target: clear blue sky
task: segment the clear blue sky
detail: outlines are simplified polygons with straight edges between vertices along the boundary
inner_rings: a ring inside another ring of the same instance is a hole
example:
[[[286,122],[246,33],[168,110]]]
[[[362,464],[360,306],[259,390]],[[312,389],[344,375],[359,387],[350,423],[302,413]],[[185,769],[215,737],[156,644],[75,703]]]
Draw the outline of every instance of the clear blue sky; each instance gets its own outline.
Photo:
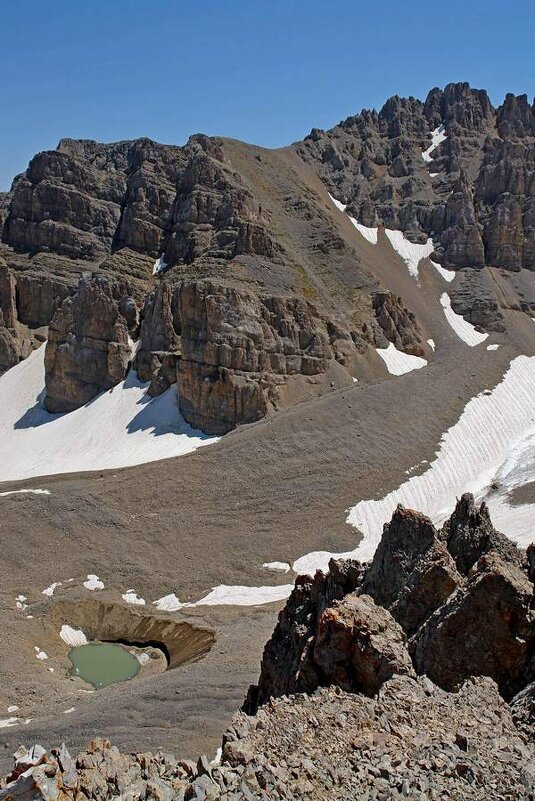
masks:
[[[6,189],[36,151],[55,147],[62,135],[108,141],[145,136],[167,143],[183,143],[194,131],[231,136],[267,146],[280,146],[303,137],[313,127],[328,127],[364,107],[378,107],[393,93],[423,97],[431,87],[462,79],[488,90],[494,103],[499,103],[506,91],[535,94],[535,0],[375,0],[188,0],[4,0],[0,18],[0,77],[2,112],[0,124],[0,189]]]

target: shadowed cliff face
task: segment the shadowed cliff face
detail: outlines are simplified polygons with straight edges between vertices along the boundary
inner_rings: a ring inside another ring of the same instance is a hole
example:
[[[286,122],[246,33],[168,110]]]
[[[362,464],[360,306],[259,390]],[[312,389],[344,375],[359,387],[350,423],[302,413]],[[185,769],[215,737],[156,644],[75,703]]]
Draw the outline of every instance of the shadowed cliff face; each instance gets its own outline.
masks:
[[[184,146],[162,145],[146,139],[108,144],[64,139],[56,150],[37,154],[0,201],[1,250],[0,257],[0,373],[16,364],[47,338],[47,406],[56,410],[72,410],[123,378],[129,362],[128,337],[138,338],[134,365],[154,396],[176,383],[182,412],[189,422],[211,433],[224,433],[240,423],[253,422],[281,404],[351,382],[356,362],[370,347],[395,347],[417,357],[427,354],[421,323],[411,309],[411,298],[392,293],[368,271],[345,218],[328,205],[325,189],[348,206],[347,212],[363,225],[400,229],[415,242],[433,238],[436,260],[463,273],[450,291],[453,309],[484,330],[504,330],[500,304],[484,265],[494,265],[510,270],[535,269],[535,112],[525,96],[507,96],[502,106],[494,110],[485,92],[457,84],[432,90],[425,101],[392,97],[380,112],[364,111],[326,132],[314,129],[304,141],[281,151],[268,151],[231,140],[195,135]],[[84,303],[77,283],[86,270],[99,276],[97,294],[109,311],[103,318],[99,303]],[[110,321],[125,319],[117,287],[126,283],[130,318],[122,334],[109,332]],[[82,328],[86,325],[92,330],[90,347]]]

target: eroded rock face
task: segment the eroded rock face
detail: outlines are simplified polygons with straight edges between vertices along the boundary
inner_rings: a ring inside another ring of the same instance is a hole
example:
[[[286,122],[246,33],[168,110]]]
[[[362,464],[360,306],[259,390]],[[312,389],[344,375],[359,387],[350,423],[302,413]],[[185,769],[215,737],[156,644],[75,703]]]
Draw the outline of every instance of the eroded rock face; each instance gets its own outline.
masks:
[[[319,685],[319,678],[313,662],[311,651],[314,644],[314,638],[321,615],[334,601],[343,599],[347,594],[352,593],[362,580],[363,568],[358,562],[347,560],[331,560],[327,576],[318,571],[314,578],[303,576],[297,578],[294,588],[285,606],[279,614],[278,623],[264,650],[261,673],[258,686],[251,686],[245,707],[251,714],[270,697],[297,692],[311,692]]]
[[[409,653],[415,672],[426,675],[449,692],[469,677],[485,675],[495,680],[503,696],[508,699],[535,679],[535,617],[533,595],[531,549],[527,555],[492,527],[485,504],[477,508],[471,495],[463,495],[445,528],[437,532],[428,517],[399,505],[384,532],[373,561],[367,568],[356,562],[330,563],[330,574],[317,573],[314,579],[300,577],[274,632],[265,648],[258,688],[251,688],[245,708],[250,713],[271,697],[292,692],[310,692],[314,687],[332,683],[355,692],[376,693],[385,672],[410,673]],[[341,567],[349,582],[336,580]],[[327,591],[334,581],[335,593]]]
[[[531,654],[535,642],[534,613],[529,609],[534,587],[524,573],[513,564],[505,562],[496,551],[490,551],[479,560],[466,586],[456,591],[445,604],[434,613],[414,636],[410,646],[417,672],[425,674],[445,689],[452,690],[469,676],[480,675],[491,676],[497,683],[503,695],[508,699],[535,677],[535,668]]]
[[[364,580],[363,591],[372,596],[377,604],[388,607],[395,602],[421,558],[438,542],[435,528],[429,518],[422,514],[398,505],[390,523],[384,525],[383,535]]]
[[[422,357],[425,353],[422,335],[414,314],[405,307],[401,298],[390,293],[375,293],[372,298],[376,318],[387,340],[395,345],[397,349],[413,355]]]
[[[132,348],[129,339],[129,328],[135,328],[137,321],[137,313],[126,285],[112,285],[100,276],[89,276],[81,279],[77,293],[63,302],[55,314],[50,326],[45,355],[46,387],[45,406],[51,412],[68,412],[78,408],[92,399],[101,391],[111,388],[124,379],[132,356]]]
[[[432,236],[435,246],[435,257],[445,266],[453,268],[495,266],[513,270],[535,269],[535,211],[532,189],[535,173],[535,103],[530,107],[526,96],[508,95],[500,108],[494,110],[485,91],[472,89],[465,82],[430,91],[425,103],[409,98],[392,97],[379,112],[366,111],[345,120],[329,131],[314,130],[296,148],[301,157],[314,167],[333,195],[348,205],[348,212],[366,226],[383,226],[404,231],[410,240],[421,242]],[[422,154],[432,145],[431,132],[442,125],[446,138],[423,159]]]
[[[411,661],[405,646],[406,638],[401,628],[393,619],[388,611],[376,605],[370,596],[353,593],[336,602],[323,612],[320,618],[313,651],[313,659],[320,673],[321,684],[335,684],[345,690],[363,693],[370,696],[375,695],[383,683],[395,674],[414,675]]]
[[[478,508],[471,493],[466,493],[461,496],[452,515],[445,524],[441,535],[446,541],[448,550],[453,557],[460,572],[467,575],[471,569],[483,555],[493,550],[497,551],[507,563],[511,563],[521,567],[524,561],[524,555],[508,538],[494,529],[487,506],[484,502]]]

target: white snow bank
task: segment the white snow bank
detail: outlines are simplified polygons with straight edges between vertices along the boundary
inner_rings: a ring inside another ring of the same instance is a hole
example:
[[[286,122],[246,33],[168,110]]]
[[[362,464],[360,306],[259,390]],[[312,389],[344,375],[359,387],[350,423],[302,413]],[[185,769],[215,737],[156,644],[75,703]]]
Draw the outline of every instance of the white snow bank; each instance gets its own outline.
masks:
[[[0,481],[13,481],[42,475],[118,468],[183,455],[217,440],[191,428],[179,414],[174,386],[152,400],[146,393],[147,384],[140,383],[135,373],[131,371],[125,381],[77,410],[65,415],[52,415],[42,408],[41,399],[44,388],[44,357],[45,345],[0,377],[0,439],[2,451],[0,462]]]
[[[171,593],[153,602],[157,609],[161,611],[173,612],[181,609],[183,605],[174,593]]]
[[[80,629],[75,629],[64,623],[60,631],[60,638],[69,646],[75,647],[87,644],[88,640],[84,632]]]
[[[445,269],[439,264],[431,260],[432,264],[443,278],[448,282],[454,281],[455,276],[455,271]]]
[[[10,495],[19,494],[36,494],[51,495],[50,491],[46,489],[18,489],[20,490],[15,490],[3,492],[0,492],[0,497],[5,497]]]
[[[122,596],[123,600],[127,603],[137,605],[145,605],[146,603],[144,599],[138,596],[135,590],[131,589],[126,591]]]
[[[388,229],[384,230],[393,248],[406,263],[409,273],[413,277],[418,279],[418,265],[421,260],[430,256],[434,249],[433,241],[430,237],[425,244],[411,243],[404,235],[402,231]]]
[[[333,203],[341,212],[345,212],[347,205],[342,203],[331,195],[332,194],[328,193],[330,198]]]
[[[153,270],[152,272],[153,276],[157,275],[165,271],[168,266],[163,256],[160,256],[155,262],[153,266]]]
[[[275,561],[273,562],[264,563],[262,566],[267,569],[275,571],[278,571],[286,573],[290,571],[291,567],[289,563],[283,562]]]
[[[100,580],[98,576],[94,574],[87,574],[87,580],[82,584],[85,588],[91,591],[104,589],[104,583]]]
[[[376,348],[377,352],[385,363],[389,372],[393,375],[401,375],[416,369],[419,369],[427,365],[427,361],[423,358],[408,354],[398,350],[393,343],[389,343],[388,349]]]
[[[7,708],[7,712],[10,713],[10,714],[19,710],[19,707],[16,705],[12,705]]]
[[[49,659],[47,653],[42,650],[37,646],[35,646],[34,649],[35,650],[37,659],[41,661]]]
[[[254,587],[238,585],[220,585],[213,588],[206,596],[195,602],[180,602],[174,592],[153,602],[159,610],[171,612],[184,608],[190,608],[202,606],[232,605],[241,606],[252,606],[261,605],[286,599],[294,587],[293,583],[283,585]]]
[[[68,709],[63,711],[63,714],[70,714],[74,712],[75,711],[75,707],[72,707]]]
[[[42,594],[46,596],[51,597],[54,593],[57,587],[61,586],[62,582],[54,582],[49,586],[42,591]]]
[[[435,343],[433,339],[431,338],[427,340],[427,344],[430,346],[433,351],[435,351]]]
[[[358,223],[356,219],[348,215],[351,222],[363,237],[365,237],[371,244],[376,245],[378,240],[378,227],[368,227]]]
[[[294,587],[293,583],[284,585],[253,587],[236,585],[232,586],[226,585],[220,585],[216,587],[202,599],[187,606],[197,606],[230,605],[249,606],[260,605],[281,600],[286,598]]]
[[[5,728],[7,728],[18,724],[19,722],[19,718],[17,717],[9,717],[11,718],[4,719],[0,719],[0,729]]]
[[[446,318],[451,327],[460,339],[461,339],[467,344],[472,347],[479,345],[488,337],[488,333],[479,333],[472,324],[468,322],[460,315],[455,312],[451,307],[451,301],[447,293],[443,293],[440,299]]]
[[[518,356],[511,364],[503,379],[489,394],[481,393],[469,401],[458,421],[444,433],[435,459],[424,473],[412,477],[382,499],[361,501],[349,510],[346,522],[358,528],[364,536],[361,544],[352,551],[337,554],[324,551],[310,553],[293,563],[295,573],[313,574],[317,569],[326,570],[330,558],[350,558],[368,560],[372,558],[380,539],[384,523],[389,521],[398,503],[425,513],[439,526],[452,512],[457,498],[464,492],[471,492],[480,500],[486,498],[495,526],[523,546],[534,540],[535,503],[512,507],[507,501],[507,495],[513,489],[535,480],[535,423],[532,400],[535,393],[535,357]],[[498,490],[489,490],[491,486],[498,486]]]
[[[425,162],[431,162],[433,158],[431,154],[447,137],[445,130],[444,124],[442,124],[431,132],[432,142],[431,146],[425,151],[421,153],[423,158]]]
[[[495,351],[499,348],[499,344],[491,344],[486,346],[486,350],[489,351]]]

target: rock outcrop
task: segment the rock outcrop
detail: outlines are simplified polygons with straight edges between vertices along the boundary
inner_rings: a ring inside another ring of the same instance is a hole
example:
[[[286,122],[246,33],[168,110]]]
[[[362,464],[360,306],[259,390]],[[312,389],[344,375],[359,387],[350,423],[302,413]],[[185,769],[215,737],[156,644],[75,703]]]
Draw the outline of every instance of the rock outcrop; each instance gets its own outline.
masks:
[[[534,587],[524,573],[513,564],[504,561],[496,551],[491,551],[480,559],[466,585],[453,594],[424,624],[412,638],[410,646],[417,672],[425,675],[445,689],[452,690],[468,677],[476,675],[491,676],[496,682],[503,696],[509,699],[529,682],[535,680],[535,664],[532,655],[535,644],[535,614],[529,609]]]
[[[225,433],[239,424],[253,422],[264,416],[277,401],[277,386],[293,375],[313,376],[326,373],[335,356],[329,333],[328,323],[309,302],[296,298],[260,297],[246,290],[218,285],[211,282],[184,283],[179,290],[179,315],[181,327],[181,357],[178,372],[178,393],[181,412],[192,425],[209,433]]]
[[[294,146],[301,157],[315,168],[333,196],[347,205],[349,214],[366,226],[383,225],[387,228],[403,230],[411,241],[423,242],[431,235],[435,246],[435,256],[444,266],[452,268],[494,266],[512,270],[535,269],[535,211],[531,189],[535,174],[535,103],[530,106],[526,96],[507,95],[503,105],[494,110],[485,91],[472,89],[466,82],[431,90],[424,102],[411,98],[391,97],[379,112],[367,111],[346,119],[329,131],[314,129],[304,141]]]
[[[424,356],[425,352],[422,335],[417,322],[415,315],[404,306],[401,298],[390,293],[374,293],[372,300],[377,321],[388,341],[393,343],[398,350],[420,357]]]
[[[128,330],[135,330],[137,323],[137,310],[126,285],[120,284],[113,286],[100,277],[89,275],[81,279],[76,295],[66,299],[57,310],[50,325],[45,354],[46,386],[45,407],[52,412],[69,412],[92,400],[99,392],[112,387],[124,379],[132,356],[132,348]]]
[[[430,677],[434,683],[450,692],[471,676],[486,675],[496,682],[503,697],[508,700],[535,679],[535,614],[532,609],[533,595],[532,570],[527,555],[493,528],[485,503],[478,508],[468,493],[459,500],[450,519],[439,532],[425,515],[398,506],[385,529],[373,560],[367,568],[350,561],[330,564],[331,573],[352,576],[350,583],[337,582],[337,593],[326,592],[333,579],[318,573],[314,579],[299,578],[272,637],[265,648],[258,687],[250,689],[244,709],[253,712],[270,697],[310,690],[317,686],[335,684],[346,690],[374,694],[390,672],[410,674],[409,653],[416,673]]]
[[[109,144],[63,139],[55,150],[37,154],[0,201],[1,248],[11,278],[0,281],[0,372],[10,368],[42,342],[59,306],[75,293],[80,276],[89,269],[114,285],[125,283],[144,320],[134,362],[142,380],[150,381],[149,394],[155,396],[176,383],[181,411],[191,425],[221,435],[238,425],[256,421],[273,409],[348,383],[369,347],[384,347],[390,342],[406,354],[431,356],[418,320],[405,302],[369,273],[351,236],[327,211],[317,176],[358,222],[402,231],[414,242],[434,241],[435,259],[461,273],[450,290],[452,308],[482,331],[505,331],[501,305],[529,312],[532,305],[522,290],[498,293],[483,266],[535,269],[535,134],[534,110],[525,97],[508,95],[500,108],[494,110],[485,92],[452,83],[443,90],[433,89],[425,101],[392,97],[379,112],[364,111],[326,132],[314,129],[305,140],[279,153],[199,133],[182,146],[163,145],[144,139]],[[48,375],[50,408],[72,409],[124,374],[125,356],[123,352],[105,369],[80,356],[53,362],[54,376]],[[61,344],[73,332],[68,313],[50,337]],[[51,389],[63,372],[62,388]]]

